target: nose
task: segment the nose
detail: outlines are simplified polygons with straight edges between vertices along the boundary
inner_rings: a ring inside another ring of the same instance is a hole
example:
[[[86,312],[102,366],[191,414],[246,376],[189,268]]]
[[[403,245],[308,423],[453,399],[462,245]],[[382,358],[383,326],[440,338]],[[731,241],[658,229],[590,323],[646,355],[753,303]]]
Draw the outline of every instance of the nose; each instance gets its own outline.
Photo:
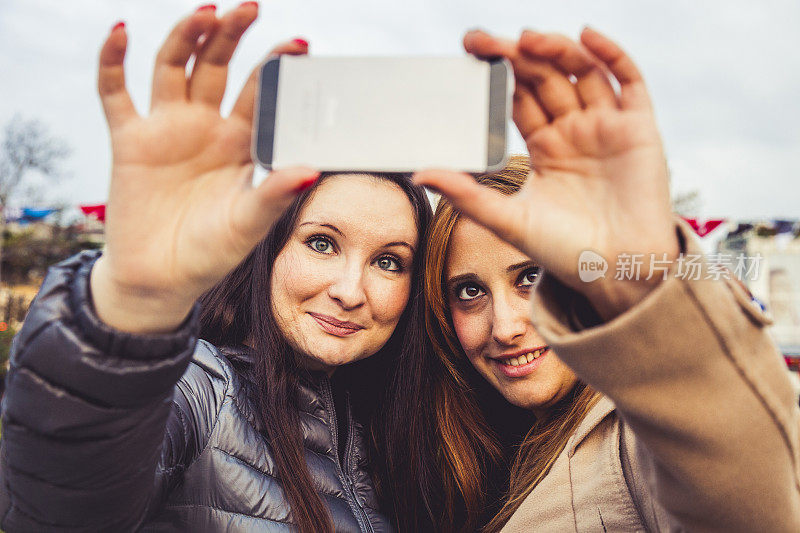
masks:
[[[495,297],[493,301],[492,334],[493,339],[499,344],[508,346],[513,345],[520,339],[525,336],[530,321],[528,315],[527,305],[519,305],[520,302],[510,302],[508,298],[499,297]]]
[[[337,273],[333,282],[329,285],[328,292],[329,297],[336,301],[343,309],[348,310],[358,308],[366,302],[366,293],[364,285],[364,272],[360,265],[355,263],[343,265],[343,269]]]

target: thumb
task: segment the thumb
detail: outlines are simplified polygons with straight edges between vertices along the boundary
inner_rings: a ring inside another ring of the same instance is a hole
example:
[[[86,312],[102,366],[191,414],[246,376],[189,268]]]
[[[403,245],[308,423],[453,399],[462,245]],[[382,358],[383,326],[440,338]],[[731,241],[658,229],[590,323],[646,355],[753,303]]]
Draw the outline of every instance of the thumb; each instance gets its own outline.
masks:
[[[517,247],[521,246],[523,233],[519,210],[515,198],[479,184],[470,175],[458,172],[443,170],[426,170],[415,173],[413,177],[414,183],[431,188],[442,194],[463,214],[493,232],[501,238]]]
[[[314,184],[320,175],[319,171],[306,167],[292,167],[272,172],[257,187],[246,190],[240,198],[234,216],[239,220],[237,225],[247,239],[256,242],[262,238],[284,211],[301,192]]]

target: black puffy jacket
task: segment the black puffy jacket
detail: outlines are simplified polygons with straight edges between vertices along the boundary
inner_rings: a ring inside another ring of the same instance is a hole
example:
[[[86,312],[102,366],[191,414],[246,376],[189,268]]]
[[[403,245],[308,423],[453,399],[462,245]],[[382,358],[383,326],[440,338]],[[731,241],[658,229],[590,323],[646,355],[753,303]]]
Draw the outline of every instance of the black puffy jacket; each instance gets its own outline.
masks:
[[[0,525],[4,531],[216,531],[239,532],[293,530],[291,513],[283,493],[268,444],[258,431],[244,381],[233,371],[228,357],[242,358],[244,353],[221,350],[197,338],[198,307],[175,334],[135,335],[115,331],[99,321],[92,309],[88,280],[97,252],[84,252],[51,268],[13,346],[2,415]],[[388,521],[377,510],[377,498],[368,473],[362,429],[347,408],[348,437],[342,465],[337,452],[337,424],[330,381],[322,374],[300,388],[301,419],[306,457],[314,485],[328,507],[337,531],[391,531]]]

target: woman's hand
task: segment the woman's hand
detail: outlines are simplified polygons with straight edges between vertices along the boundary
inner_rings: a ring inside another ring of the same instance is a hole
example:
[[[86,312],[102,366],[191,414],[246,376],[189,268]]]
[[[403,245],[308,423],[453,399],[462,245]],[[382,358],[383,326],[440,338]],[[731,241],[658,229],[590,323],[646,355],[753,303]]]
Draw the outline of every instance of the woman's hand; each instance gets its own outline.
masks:
[[[125,87],[123,63],[128,39],[123,25],[116,26],[107,38],[100,55],[98,87],[111,134],[113,165],[106,224],[106,250],[93,269],[91,283],[94,304],[99,317],[111,326],[134,332],[167,331],[176,327],[187,314],[196,299],[234,268],[266,233],[299,191],[317,178],[317,172],[304,167],[274,172],[257,188],[251,188],[252,165],[250,149],[257,76],[253,71],[228,118],[221,117],[219,108],[226,88],[228,64],[243,33],[258,16],[258,4],[248,1],[218,19],[213,6],[203,7],[177,24],[164,43],[156,59],[149,116],[139,116]],[[308,46],[299,39],[276,47],[274,54],[305,54]],[[187,73],[187,63],[194,57],[192,71]]]
[[[661,276],[649,280],[646,262],[639,280],[614,281],[616,257],[623,253],[656,254],[657,259],[675,259],[679,249],[671,212],[666,161],[644,80],[633,62],[616,44],[591,29],[583,30],[580,44],[562,36],[524,31],[517,42],[498,39],[478,30],[465,35],[465,50],[479,57],[503,56],[513,64],[516,82],[512,117],[528,145],[533,171],[522,191],[510,197],[478,185],[466,174],[428,170],[415,175],[416,182],[436,189],[448,197],[466,215],[484,225],[532,257],[565,284],[586,295],[606,320],[637,303],[656,285]],[[579,255],[586,249],[600,254],[610,264],[606,277],[588,284],[579,279]]]

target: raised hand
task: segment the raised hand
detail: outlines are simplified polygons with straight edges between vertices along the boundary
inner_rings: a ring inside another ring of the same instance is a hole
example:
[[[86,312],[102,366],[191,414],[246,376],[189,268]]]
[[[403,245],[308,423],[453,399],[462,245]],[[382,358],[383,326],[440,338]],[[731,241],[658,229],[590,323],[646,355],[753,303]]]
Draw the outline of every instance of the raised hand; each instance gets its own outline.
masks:
[[[190,310],[194,301],[241,261],[265,234],[299,191],[313,181],[319,173],[304,167],[273,172],[258,188],[252,188],[250,146],[257,77],[255,70],[238,97],[230,117],[222,117],[219,108],[226,89],[228,64],[243,33],[258,16],[258,3],[246,2],[218,19],[213,6],[204,6],[175,26],[158,53],[154,71],[150,115],[139,116],[125,87],[123,61],[128,43],[124,25],[117,25],[108,36],[100,55],[98,87],[111,134],[113,165],[106,221],[106,250],[93,269],[91,285],[97,316],[112,326],[133,332],[166,331],[176,327]],[[273,54],[306,54],[307,46],[301,39],[277,46]],[[192,71],[187,74],[187,64],[194,57]]]
[[[653,253],[673,260],[679,251],[671,212],[666,161],[645,84],[633,61],[615,44],[595,30],[584,29],[580,44],[560,35],[524,31],[517,42],[499,39],[478,30],[465,35],[465,50],[479,57],[503,56],[513,64],[516,83],[512,116],[530,151],[533,172],[521,192],[509,197],[479,185],[467,175],[444,171],[423,171],[414,176],[417,183],[430,186],[447,196],[464,213],[530,255],[564,283],[587,296],[605,318],[611,318],[633,305],[655,286],[658,280],[614,281],[613,265],[619,253]],[[601,254],[612,266],[605,279],[583,284],[578,275],[578,258],[585,249]]]

